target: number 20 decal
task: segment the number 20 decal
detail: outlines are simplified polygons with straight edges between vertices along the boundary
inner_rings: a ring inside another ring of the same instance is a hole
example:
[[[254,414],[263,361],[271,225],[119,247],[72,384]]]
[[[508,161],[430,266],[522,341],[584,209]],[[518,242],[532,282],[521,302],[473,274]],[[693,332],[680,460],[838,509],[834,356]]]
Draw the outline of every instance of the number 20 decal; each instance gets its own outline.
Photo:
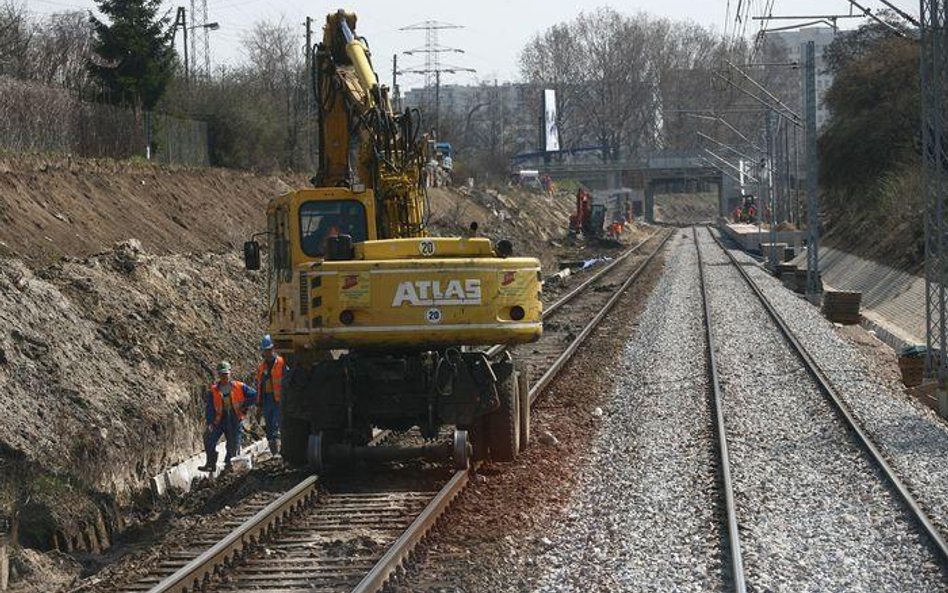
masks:
[[[440,323],[442,319],[442,313],[440,309],[434,308],[426,310],[425,317],[429,323],[434,324]]]
[[[419,242],[419,250],[422,255],[427,257],[435,254],[435,242],[429,239],[425,239]]]

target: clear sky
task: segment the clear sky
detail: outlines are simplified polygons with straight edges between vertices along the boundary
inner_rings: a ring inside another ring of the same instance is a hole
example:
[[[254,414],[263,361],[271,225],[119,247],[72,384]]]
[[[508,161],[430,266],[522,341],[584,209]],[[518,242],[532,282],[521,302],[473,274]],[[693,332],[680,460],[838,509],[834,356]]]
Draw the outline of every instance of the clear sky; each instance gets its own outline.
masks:
[[[440,31],[441,45],[464,49],[466,53],[443,56],[443,62],[476,69],[476,74],[445,75],[442,82],[508,81],[518,78],[518,56],[523,46],[534,34],[560,22],[570,20],[581,11],[605,5],[626,13],[645,11],[658,16],[690,20],[723,31],[726,24],[729,34],[734,30],[734,12],[739,2],[750,4],[754,14],[761,15],[771,0],[604,0],[600,2],[582,2],[562,0],[477,0],[429,2],[386,0],[351,0],[347,3],[324,4],[299,0],[207,0],[209,21],[219,21],[221,28],[210,33],[212,61],[216,64],[239,64],[242,60],[240,40],[257,20],[282,20],[299,30],[302,49],[305,16],[313,16],[319,36],[326,14],[340,7],[355,11],[359,17],[358,32],[367,38],[372,48],[375,66],[383,80],[390,82],[392,54],[425,45],[424,31],[399,31],[403,27],[429,19],[460,25],[465,28]],[[773,0],[772,15],[845,14],[849,12],[849,0]],[[12,0],[25,3],[30,12],[44,14],[73,9],[95,9],[94,0]],[[890,0],[894,4],[915,17],[919,9],[919,0]],[[422,66],[423,57],[399,55],[399,67]],[[399,81],[403,89],[424,84],[421,76],[410,76]],[[173,17],[175,6],[184,5],[190,11],[190,0],[162,0]],[[876,11],[885,7],[881,0],[859,0],[860,4]],[[839,21],[842,28],[856,27],[863,19]],[[749,23],[747,31],[755,31],[758,23]],[[780,21],[778,26],[794,21]]]

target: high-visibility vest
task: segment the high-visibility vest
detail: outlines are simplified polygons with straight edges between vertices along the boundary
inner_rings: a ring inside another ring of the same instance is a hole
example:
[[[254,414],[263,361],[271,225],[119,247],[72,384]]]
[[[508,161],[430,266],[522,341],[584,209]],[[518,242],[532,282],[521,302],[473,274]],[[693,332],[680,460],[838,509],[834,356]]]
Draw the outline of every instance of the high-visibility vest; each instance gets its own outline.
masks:
[[[238,381],[231,381],[230,401],[230,405],[239,420],[242,420],[244,416],[244,403],[246,398],[244,391],[245,385]],[[215,425],[219,425],[223,419],[225,412],[225,395],[221,392],[219,383],[215,383],[211,388],[213,403],[215,414]]]
[[[256,378],[261,399],[264,393],[272,393],[275,402],[279,404],[282,387],[282,380],[285,369],[285,363],[283,358],[278,355],[272,364],[272,368],[270,373],[269,384],[264,384],[264,377],[269,363],[265,361],[259,365]]]

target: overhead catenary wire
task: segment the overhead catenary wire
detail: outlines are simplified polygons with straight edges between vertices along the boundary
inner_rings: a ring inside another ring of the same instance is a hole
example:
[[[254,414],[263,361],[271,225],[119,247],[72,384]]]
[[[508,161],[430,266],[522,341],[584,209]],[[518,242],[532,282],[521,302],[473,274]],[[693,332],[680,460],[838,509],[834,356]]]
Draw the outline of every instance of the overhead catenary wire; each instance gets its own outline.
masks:
[[[864,15],[880,24],[881,25],[887,28],[898,36],[903,37],[905,36],[903,32],[889,23],[877,16],[871,9],[864,6],[855,0],[846,0],[852,6],[862,11]]]

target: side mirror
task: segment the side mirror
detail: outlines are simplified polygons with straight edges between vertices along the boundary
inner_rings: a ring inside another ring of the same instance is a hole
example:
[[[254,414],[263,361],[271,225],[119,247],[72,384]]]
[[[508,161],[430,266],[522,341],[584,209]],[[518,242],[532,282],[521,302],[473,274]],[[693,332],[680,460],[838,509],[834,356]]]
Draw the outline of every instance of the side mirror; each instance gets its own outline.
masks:
[[[353,241],[351,235],[343,234],[327,238],[326,259],[330,261],[341,261],[353,259],[354,255]]]
[[[244,243],[244,257],[245,269],[253,271],[260,269],[260,244],[256,241],[248,241]]]

